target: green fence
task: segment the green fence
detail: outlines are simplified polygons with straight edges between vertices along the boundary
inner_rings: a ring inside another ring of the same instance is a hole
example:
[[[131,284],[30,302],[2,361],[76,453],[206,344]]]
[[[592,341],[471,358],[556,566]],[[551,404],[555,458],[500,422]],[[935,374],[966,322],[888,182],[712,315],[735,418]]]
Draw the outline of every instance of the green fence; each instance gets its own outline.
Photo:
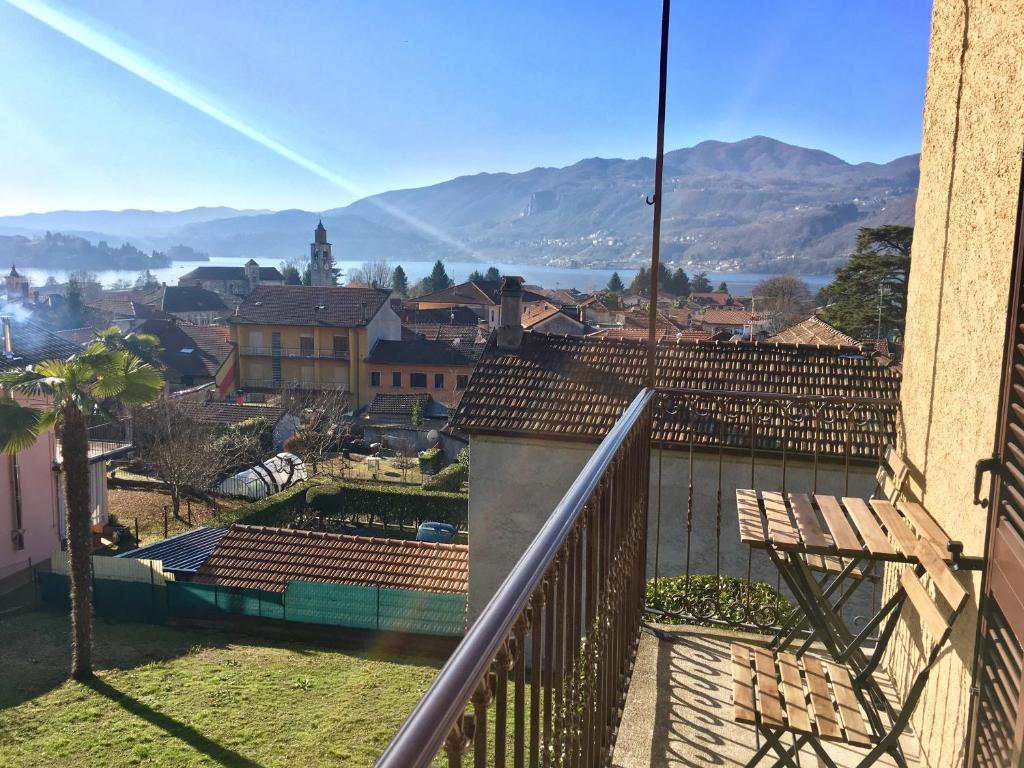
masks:
[[[297,581],[288,582],[284,593],[172,581],[163,586],[140,582],[94,578],[94,607],[97,615],[110,619],[163,623],[170,617],[210,619],[234,614],[303,623],[365,629],[449,636],[458,636],[464,632],[466,596],[365,586],[354,586]],[[69,608],[67,576],[51,573],[38,573],[37,580],[40,598],[46,603],[64,608]]]

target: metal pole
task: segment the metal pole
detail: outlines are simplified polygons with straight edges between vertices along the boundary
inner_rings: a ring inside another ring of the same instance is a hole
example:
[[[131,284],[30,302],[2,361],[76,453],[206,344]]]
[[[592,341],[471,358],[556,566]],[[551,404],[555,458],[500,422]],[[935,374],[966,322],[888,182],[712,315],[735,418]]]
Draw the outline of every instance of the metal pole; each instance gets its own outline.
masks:
[[[653,201],[648,198],[648,203],[654,206],[651,260],[648,347],[648,385],[653,388],[656,384],[656,333],[658,286],[658,278],[660,262],[660,238],[662,211],[662,198],[664,151],[664,134],[665,118],[670,9],[670,0],[663,0],[660,55],[658,116],[654,195]]]

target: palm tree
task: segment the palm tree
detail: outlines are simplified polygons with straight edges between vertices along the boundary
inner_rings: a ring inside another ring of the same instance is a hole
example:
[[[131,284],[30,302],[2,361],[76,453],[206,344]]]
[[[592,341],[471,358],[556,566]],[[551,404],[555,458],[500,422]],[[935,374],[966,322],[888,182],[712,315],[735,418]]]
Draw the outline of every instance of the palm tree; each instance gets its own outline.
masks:
[[[71,674],[76,680],[92,676],[91,579],[90,574],[91,532],[87,415],[98,414],[116,420],[111,408],[118,404],[130,405],[151,402],[159,397],[164,384],[160,372],[124,349],[109,350],[102,342],[94,342],[81,353],[64,360],[51,360],[0,374],[0,450],[6,453],[16,453],[31,447],[41,433],[54,428],[59,434],[63,470],[65,474],[66,532],[70,564],[70,589],[72,640]],[[14,400],[15,393],[31,398],[25,403]]]

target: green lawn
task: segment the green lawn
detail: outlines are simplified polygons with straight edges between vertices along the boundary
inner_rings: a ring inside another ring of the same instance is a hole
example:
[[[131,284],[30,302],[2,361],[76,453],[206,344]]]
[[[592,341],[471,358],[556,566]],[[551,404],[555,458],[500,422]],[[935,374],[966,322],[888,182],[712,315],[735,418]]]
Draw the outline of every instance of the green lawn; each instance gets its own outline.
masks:
[[[269,641],[210,630],[96,622],[97,682],[87,685],[67,681],[69,627],[65,615],[49,612],[35,612],[0,620],[0,764],[6,766],[102,765],[107,766],[370,766],[434,677],[440,662],[430,659],[392,657],[383,650],[335,651],[304,644]]]

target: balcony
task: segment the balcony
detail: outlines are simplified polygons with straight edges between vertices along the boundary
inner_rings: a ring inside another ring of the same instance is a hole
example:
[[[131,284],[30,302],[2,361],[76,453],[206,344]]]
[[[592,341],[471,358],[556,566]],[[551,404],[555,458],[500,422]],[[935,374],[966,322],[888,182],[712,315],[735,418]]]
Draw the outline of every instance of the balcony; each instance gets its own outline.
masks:
[[[740,548],[735,503],[737,487],[867,496],[876,490],[875,470],[886,444],[893,442],[899,406],[896,400],[815,397],[663,389],[640,393],[599,446],[381,757],[377,768],[447,766],[744,766],[764,743],[755,727],[734,722],[731,643],[744,640],[764,645],[767,632],[781,629],[789,614],[788,592],[764,554]],[[839,604],[843,617],[855,625],[881,602],[881,574],[868,565]],[[657,600],[660,578],[669,575],[702,576],[711,588],[687,590],[670,606]],[[831,743],[824,747],[837,766],[855,766],[864,752]],[[907,767],[916,765],[921,750],[911,733],[901,744]],[[812,640],[803,626],[791,627],[796,642]],[[751,596],[766,588],[774,597],[755,606]],[[878,635],[870,631],[863,646],[870,650]],[[895,700],[894,688],[883,686],[886,699]],[[896,765],[887,754],[873,764]]]
[[[88,438],[88,455],[90,464],[117,458],[131,452],[132,448],[132,419],[123,419],[116,421],[95,423],[87,428]],[[55,448],[54,466],[58,468],[63,459],[61,451],[60,435],[56,435]]]
[[[283,347],[276,349],[264,346],[239,346],[239,355],[250,357],[279,357],[283,359],[314,360],[350,360],[349,350],[318,350],[306,348]]]
[[[295,390],[324,391],[348,391],[348,386],[347,382],[295,379],[251,379],[245,378],[240,386],[244,390],[268,390],[272,391]]]

